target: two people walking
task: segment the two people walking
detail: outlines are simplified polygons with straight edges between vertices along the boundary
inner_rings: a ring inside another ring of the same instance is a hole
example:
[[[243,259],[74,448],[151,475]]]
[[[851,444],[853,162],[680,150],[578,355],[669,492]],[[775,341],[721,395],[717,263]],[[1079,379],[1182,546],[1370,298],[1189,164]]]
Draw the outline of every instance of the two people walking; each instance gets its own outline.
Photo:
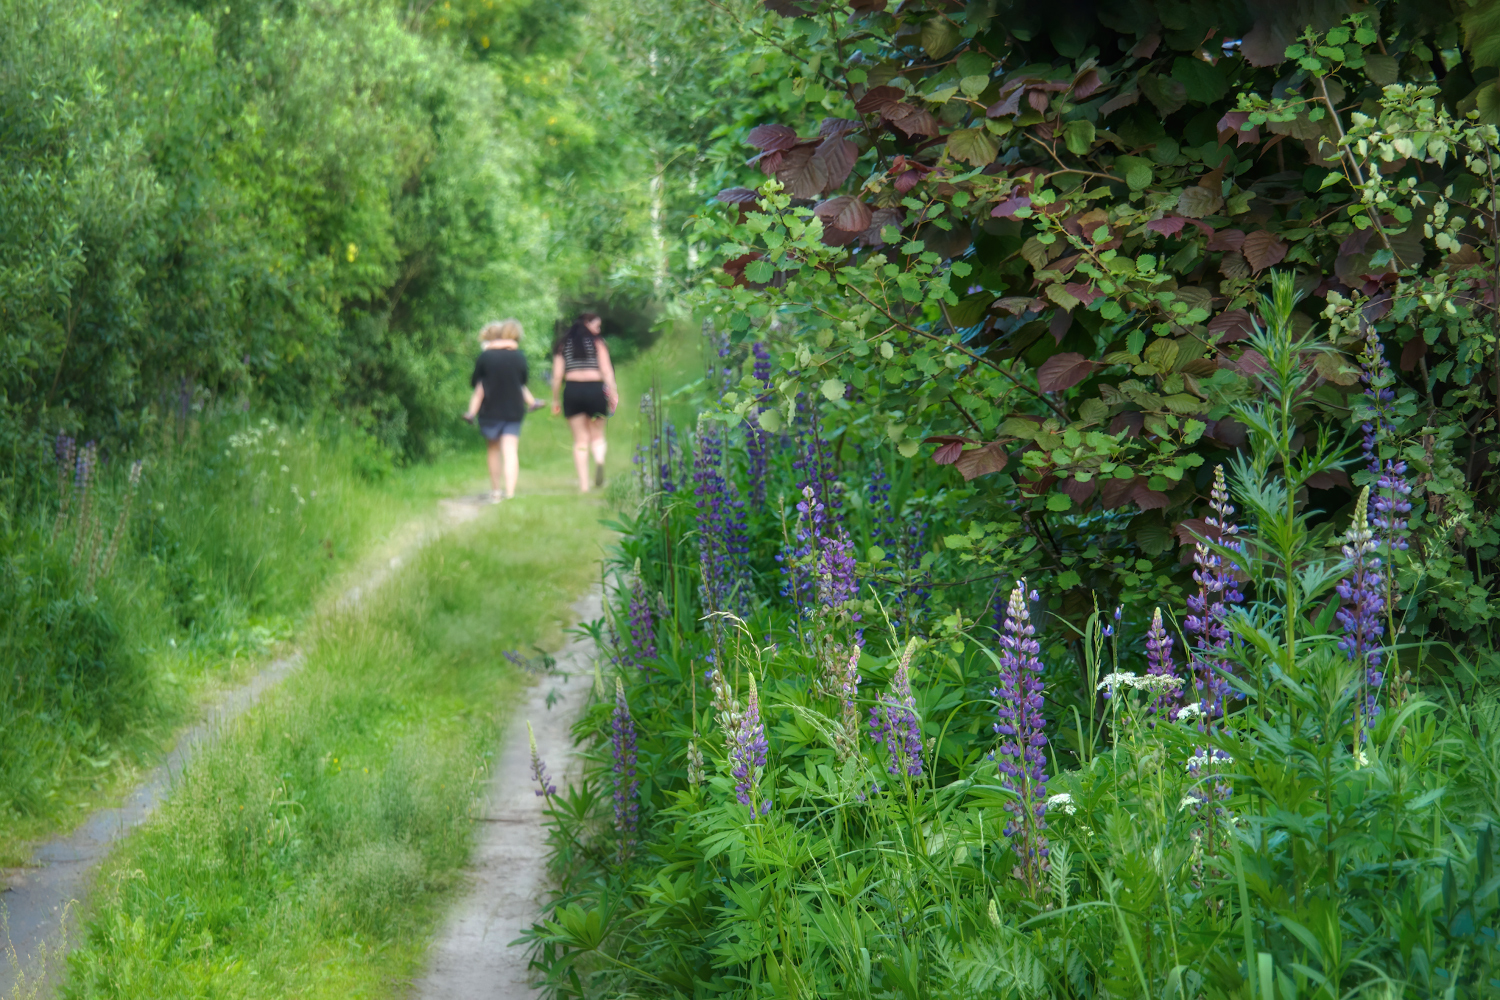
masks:
[[[573,455],[581,493],[603,484],[606,453],[605,420],[618,406],[618,391],[610,356],[601,334],[602,320],[594,313],[583,313],[553,342],[552,412],[566,417],[573,440]],[[516,496],[519,437],[525,414],[542,406],[528,389],[529,367],[519,345],[525,331],[517,320],[509,319],[487,324],[480,333],[481,349],[471,380],[473,391],[464,419],[477,423],[488,444],[488,461],[493,503]]]

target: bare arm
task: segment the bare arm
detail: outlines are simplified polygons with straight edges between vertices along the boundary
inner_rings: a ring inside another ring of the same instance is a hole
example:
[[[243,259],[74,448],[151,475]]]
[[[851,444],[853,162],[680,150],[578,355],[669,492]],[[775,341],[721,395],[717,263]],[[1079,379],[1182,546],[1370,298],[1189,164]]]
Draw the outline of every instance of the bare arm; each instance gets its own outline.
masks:
[[[554,354],[553,359],[551,384],[552,388],[552,404],[551,409],[554,415],[561,413],[561,400],[564,369],[564,361],[561,354]]]
[[[607,400],[612,411],[618,407],[619,399],[612,362],[607,348],[602,338],[598,338],[596,342],[598,354],[598,361],[602,377]]]
[[[528,408],[532,408],[536,406],[536,401],[529,387],[522,385],[521,390],[523,398]]]
[[[475,385],[464,419],[472,420],[476,415],[482,403],[484,396],[483,383]]]

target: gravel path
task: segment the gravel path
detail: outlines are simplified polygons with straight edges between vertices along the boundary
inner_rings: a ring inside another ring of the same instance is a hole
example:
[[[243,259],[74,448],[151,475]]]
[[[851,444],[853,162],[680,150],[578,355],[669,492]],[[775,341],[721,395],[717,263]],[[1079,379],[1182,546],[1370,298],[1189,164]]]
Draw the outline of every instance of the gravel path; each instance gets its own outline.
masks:
[[[147,821],[199,748],[216,738],[219,729],[251,708],[269,691],[302,665],[300,651],[274,661],[242,685],[227,692],[208,709],[204,720],[182,733],[171,753],[116,807],[97,810],[71,834],[48,841],[36,849],[31,867],[1,871],[7,889],[0,894],[0,999],[29,998],[48,988],[57,964],[51,960],[75,936],[80,899],[84,899],[95,868],[106,857],[114,843]],[[358,604],[416,551],[446,529],[477,517],[487,507],[476,499],[441,500],[437,518],[408,522],[350,576],[355,582],[338,599],[342,607]]]
[[[428,973],[416,983],[412,996],[425,1000],[524,1000],[542,995],[530,987],[525,948],[509,946],[536,917],[546,883],[542,800],[534,794],[526,721],[532,722],[539,749],[557,784],[570,771],[571,725],[584,707],[592,682],[593,644],[576,638],[557,655],[557,675],[542,677],[507,725],[502,749],[490,781],[487,804],[470,869],[472,884],[432,945]],[[573,608],[579,621],[589,621],[602,615],[601,595],[597,587]],[[549,710],[545,699],[556,689],[561,696]]]

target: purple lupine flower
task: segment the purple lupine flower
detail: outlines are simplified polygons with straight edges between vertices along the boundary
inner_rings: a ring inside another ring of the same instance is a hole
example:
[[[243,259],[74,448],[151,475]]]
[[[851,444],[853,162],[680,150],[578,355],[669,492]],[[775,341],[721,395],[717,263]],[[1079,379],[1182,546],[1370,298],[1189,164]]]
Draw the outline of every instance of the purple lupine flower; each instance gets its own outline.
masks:
[[[629,610],[630,657],[637,669],[645,669],[648,661],[655,658],[658,653],[655,640],[656,626],[653,606],[639,573],[639,562],[637,562],[636,576],[633,582]]]
[[[1363,685],[1366,690],[1359,702],[1367,720],[1379,713],[1379,707],[1374,692],[1379,690],[1384,678],[1380,668],[1383,652],[1381,645],[1385,629],[1383,617],[1386,610],[1385,568],[1378,554],[1378,545],[1368,516],[1369,488],[1365,487],[1358,498],[1354,515],[1342,546],[1342,552],[1349,565],[1348,573],[1336,588],[1342,604],[1335,618],[1345,635],[1338,644],[1351,661],[1364,667]]]
[[[1048,870],[1048,843],[1045,836],[1047,740],[1042,712],[1044,687],[1041,677],[1040,646],[1029,613],[1026,581],[1022,578],[1011,593],[1000,642],[1003,650],[999,665],[999,686],[991,692],[998,702],[998,721],[993,728],[1002,738],[996,760],[1003,784],[1019,797],[1006,803],[1013,817],[1005,829],[1020,861],[1015,873],[1034,896],[1040,888],[1042,873]],[[1030,591],[1029,600],[1039,599],[1036,591]]]
[[[743,609],[746,595],[746,559],[749,549],[745,526],[744,510],[734,482],[722,474],[722,443],[719,431],[711,422],[700,421],[697,452],[694,463],[694,492],[696,499],[701,581],[700,595],[705,611]]]
[[[528,719],[527,723],[531,760],[531,774],[538,787],[534,794],[538,797],[549,798],[556,793],[556,787],[552,782],[548,774],[546,765],[540,755],[534,731]]]
[[[1228,606],[1243,600],[1235,574],[1239,567],[1211,550],[1203,539],[1195,544],[1193,558],[1198,567],[1192,575],[1200,590],[1187,598],[1188,613],[1184,622],[1184,631],[1195,640],[1193,649],[1188,651],[1195,682],[1198,703],[1201,710],[1200,729],[1211,727],[1214,719],[1221,717],[1231,687],[1224,675],[1227,663],[1223,652],[1229,643],[1230,633],[1227,626]],[[1230,504],[1226,481],[1221,464],[1215,470],[1210,499],[1210,514],[1206,519],[1208,540],[1238,552],[1241,546],[1233,540],[1240,529],[1230,520],[1235,508]]]
[[[615,707],[612,719],[613,787],[615,827],[620,837],[620,856],[622,860],[636,843],[638,823],[637,737],[621,678],[616,677],[616,692]]]
[[[879,704],[870,709],[870,724],[873,742],[885,744],[892,758],[888,770],[891,775],[922,776],[923,770],[921,732],[910,682],[909,666],[918,641],[912,638],[907,644],[892,680],[889,692],[879,696]]]
[[[735,720],[728,734],[728,749],[731,773],[736,780],[736,796],[739,804],[755,807],[752,800],[757,790],[758,780],[767,762],[768,744],[760,715],[757,685],[753,673],[748,675],[749,691],[745,710]],[[761,804],[760,811],[762,815],[768,812],[771,804],[769,798]]]
[[[58,515],[54,523],[51,539],[55,543],[69,514],[74,493],[73,486],[73,476],[77,455],[77,447],[75,439],[70,436],[59,433],[54,445],[57,465],[59,505]]]
[[[76,567],[79,563],[91,532],[92,524],[91,520],[94,477],[97,460],[97,444],[91,441],[78,452],[75,468],[73,491],[80,496],[75,543],[70,559],[70,564]]]
[[[861,678],[858,669],[863,636],[858,636],[851,650],[844,656],[844,649],[836,647],[830,659],[828,671],[828,685],[840,700],[842,711],[842,728],[836,739],[838,757],[843,761],[858,751],[859,728],[857,707],[858,689]]]
[[[1177,678],[1171,654],[1173,639],[1164,626],[1160,607],[1156,608],[1146,641],[1148,668],[1147,675]],[[1164,690],[1157,694],[1150,707],[1150,714],[1174,719],[1181,688]]]

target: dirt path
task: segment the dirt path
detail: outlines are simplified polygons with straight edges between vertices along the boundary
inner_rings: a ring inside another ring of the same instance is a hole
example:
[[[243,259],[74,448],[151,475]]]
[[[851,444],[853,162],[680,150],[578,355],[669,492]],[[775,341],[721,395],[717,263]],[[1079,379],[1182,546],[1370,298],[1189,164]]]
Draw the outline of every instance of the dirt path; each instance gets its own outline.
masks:
[[[416,983],[411,996],[421,1000],[525,1000],[542,995],[530,987],[524,948],[509,946],[535,918],[546,883],[543,802],[533,791],[526,721],[532,722],[541,756],[547,763],[556,783],[568,773],[572,743],[569,729],[585,704],[592,683],[594,646],[588,640],[574,639],[558,655],[557,676],[542,677],[507,725],[502,749],[491,779],[482,824],[470,869],[473,882],[432,945],[428,973]],[[578,620],[589,621],[602,615],[601,595],[597,587],[573,608]],[[549,710],[545,700],[554,689],[562,696]]]
[[[0,998],[32,997],[54,956],[76,929],[76,911],[87,890],[92,873],[116,842],[147,821],[199,748],[215,739],[219,730],[259,702],[263,696],[301,666],[301,652],[294,652],[269,664],[245,683],[222,694],[206,711],[204,719],[181,734],[169,755],[116,807],[97,810],[71,834],[51,840],[37,847],[31,867],[3,871],[9,890],[0,894],[0,915],[7,933],[0,933]],[[381,585],[411,555],[449,528],[476,518],[487,507],[476,499],[439,500],[437,516],[409,521],[355,568],[337,605],[354,606]]]

